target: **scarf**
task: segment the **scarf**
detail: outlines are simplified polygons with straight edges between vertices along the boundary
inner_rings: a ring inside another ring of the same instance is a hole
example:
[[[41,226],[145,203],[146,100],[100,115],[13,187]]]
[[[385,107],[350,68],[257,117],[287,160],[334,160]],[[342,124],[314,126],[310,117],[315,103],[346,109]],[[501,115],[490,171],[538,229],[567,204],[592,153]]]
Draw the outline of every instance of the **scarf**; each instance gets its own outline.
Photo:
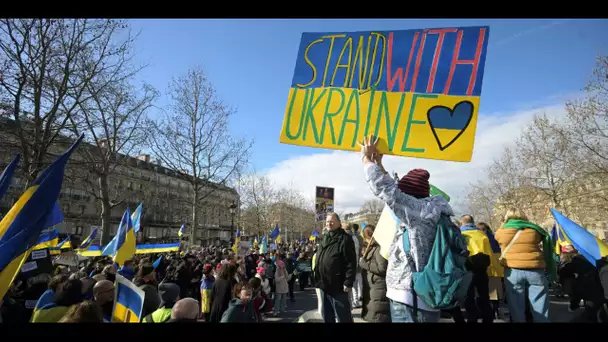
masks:
[[[506,222],[503,226],[503,228],[512,229],[517,229],[517,230],[529,228],[529,229],[533,229],[541,235],[542,239],[542,244],[544,259],[546,266],[546,270],[550,281],[556,281],[557,277],[557,272],[555,260],[553,257],[554,251],[554,247],[551,241],[551,237],[549,233],[539,226],[531,222],[524,220],[515,220],[513,219]]]
[[[323,240],[322,245],[324,247],[334,238],[338,235],[338,230],[339,229],[342,229],[340,228],[334,230],[326,232],[323,236]]]

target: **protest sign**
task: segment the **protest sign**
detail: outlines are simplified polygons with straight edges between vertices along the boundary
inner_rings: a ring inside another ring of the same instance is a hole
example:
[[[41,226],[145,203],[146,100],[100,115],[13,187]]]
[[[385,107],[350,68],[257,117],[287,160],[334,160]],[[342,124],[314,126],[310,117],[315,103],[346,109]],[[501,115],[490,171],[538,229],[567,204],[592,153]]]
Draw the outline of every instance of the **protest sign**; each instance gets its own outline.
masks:
[[[385,154],[433,159],[468,162],[472,155],[490,27],[455,27],[446,28],[373,32],[331,33],[304,33],[301,40],[280,137],[280,143],[332,149],[357,151],[364,136],[380,136],[379,151]]]
[[[315,213],[316,221],[320,222],[325,220],[328,213],[334,212],[334,188],[316,186],[315,205]]]

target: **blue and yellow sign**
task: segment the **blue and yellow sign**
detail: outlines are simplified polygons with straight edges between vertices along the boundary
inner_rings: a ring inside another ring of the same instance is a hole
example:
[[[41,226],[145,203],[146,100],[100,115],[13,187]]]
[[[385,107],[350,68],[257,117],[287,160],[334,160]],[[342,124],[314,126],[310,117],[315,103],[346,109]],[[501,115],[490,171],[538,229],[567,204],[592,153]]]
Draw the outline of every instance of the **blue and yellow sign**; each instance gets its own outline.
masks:
[[[127,279],[117,274],[116,277],[116,283],[114,302],[114,306],[112,316],[112,322],[139,323],[143,317],[141,317],[142,313],[145,294],[143,290],[140,289]]]
[[[373,135],[381,138],[379,146],[381,153],[422,158],[469,162],[472,156],[489,32],[489,27],[463,27],[382,32],[328,33],[303,33],[280,137],[280,143],[323,148],[357,151],[364,136]]]

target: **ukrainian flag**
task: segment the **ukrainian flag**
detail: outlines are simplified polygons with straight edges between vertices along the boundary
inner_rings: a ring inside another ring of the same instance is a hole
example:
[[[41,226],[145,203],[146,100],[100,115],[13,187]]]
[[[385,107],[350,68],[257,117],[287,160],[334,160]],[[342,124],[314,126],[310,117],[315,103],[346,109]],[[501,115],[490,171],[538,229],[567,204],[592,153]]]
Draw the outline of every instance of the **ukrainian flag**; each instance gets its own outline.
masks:
[[[140,227],[141,210],[143,203],[140,203],[140,204],[136,210],[131,217],[131,219],[134,229],[135,234],[139,231]],[[104,256],[109,256],[113,255],[118,239],[118,233],[105,247],[102,252],[103,257]]]
[[[316,227],[313,232],[309,238],[309,241],[315,241],[319,234],[318,230]]]
[[[239,229],[237,228],[235,240],[234,245],[232,247],[232,251],[235,253],[237,253],[238,245],[241,240],[241,233]]]
[[[67,235],[69,236],[56,246],[57,247],[61,249],[70,249],[72,248],[71,241],[71,235]]]
[[[551,207],[551,211],[564,236],[564,240],[572,244],[573,247],[592,264],[596,265],[597,261],[608,255],[608,245],[607,245],[585,229],[569,219]]]
[[[5,169],[0,176],[0,198],[1,200],[9,188],[15,170],[18,164],[20,159],[20,155],[18,153],[13,160]]]
[[[154,269],[156,270],[159,266],[162,261],[163,257],[162,255],[152,264]]]
[[[130,215],[130,210],[127,208],[124,214],[121,222],[118,229],[117,234],[117,241],[113,253],[113,261],[120,266],[124,265],[124,262],[132,259],[136,251],[136,239]]]
[[[185,226],[183,223],[179,231],[178,232],[178,236],[181,238],[185,233]]]
[[[259,246],[260,254],[263,254],[268,252],[267,240],[266,236],[263,236],[261,240],[262,240]]]
[[[130,281],[118,274],[116,274],[116,283],[114,301],[114,306],[112,316],[112,322],[137,323],[141,321],[145,293]]]
[[[63,155],[57,158],[47,169],[42,172],[34,182],[21,196],[8,213],[4,217],[0,223],[0,298],[3,298],[22,265],[29,255],[43,229],[50,227],[60,222],[51,222],[58,217],[54,214],[63,181],[65,167],[71,154],[85,136],[81,136]]]
[[[79,249],[83,249],[85,250],[89,248],[94,240],[97,234],[98,230],[99,229],[95,228],[93,230],[87,238],[83,241],[79,247]]]
[[[37,250],[56,247],[59,243],[59,233],[57,229],[58,228],[56,228],[52,230],[41,234],[37,241],[35,247],[34,245],[33,250]]]
[[[100,245],[92,245],[85,249],[81,249],[77,251],[77,253],[85,257],[91,257],[102,256],[102,249]]]
[[[51,255],[58,255],[62,253],[62,250],[72,249],[71,242],[71,236],[69,236],[56,246],[48,248]]]
[[[277,223],[274,229],[270,234],[270,238],[275,239],[276,244],[281,243],[280,229],[278,225]]]
[[[135,233],[139,232],[140,228],[141,215],[142,213],[143,207],[143,203],[140,203],[139,205],[133,213],[131,217],[131,218]]]
[[[163,253],[174,252],[178,251],[181,243],[177,242],[178,243],[156,244],[145,244],[137,245],[136,248],[135,254],[142,254]]]

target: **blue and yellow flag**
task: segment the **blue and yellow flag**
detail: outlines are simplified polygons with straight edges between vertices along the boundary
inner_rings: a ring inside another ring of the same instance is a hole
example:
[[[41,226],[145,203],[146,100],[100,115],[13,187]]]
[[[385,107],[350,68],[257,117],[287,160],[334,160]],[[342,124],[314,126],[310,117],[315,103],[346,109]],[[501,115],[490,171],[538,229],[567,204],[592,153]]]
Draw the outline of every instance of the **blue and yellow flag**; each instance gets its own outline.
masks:
[[[47,232],[41,234],[32,250],[39,250],[41,249],[57,247],[59,243],[59,232],[57,228],[54,228],[54,229]]]
[[[608,255],[608,246],[603,242],[584,228],[569,219],[551,207],[551,212],[560,228],[561,232],[563,232],[564,237],[567,242],[571,243],[574,248],[593,265],[596,265],[597,261]],[[560,239],[558,231],[558,239]]]
[[[237,253],[238,245],[241,240],[241,233],[239,229],[237,227],[236,234],[236,235],[234,243],[232,247],[232,251],[235,253]]]
[[[94,228],[93,230],[87,238],[83,241],[79,247],[79,249],[83,249],[85,250],[89,248],[93,242],[96,237],[98,230],[98,228]]]
[[[181,244],[179,241],[175,243],[155,244],[145,244],[137,245],[136,248],[135,254],[142,254],[161,253],[165,253],[174,252],[178,251]]]
[[[160,263],[162,262],[163,256],[161,255],[152,265],[155,270],[159,267]]]
[[[137,233],[140,228],[140,224],[141,214],[143,203],[140,204],[134,213],[132,214],[131,219],[134,228],[134,232]],[[118,239],[118,234],[103,248],[102,255],[105,256],[110,256],[114,253]]]
[[[9,188],[11,183],[14,172],[18,164],[20,159],[20,155],[18,153],[14,158],[12,162],[7,166],[0,176],[0,198],[1,200]]]
[[[62,186],[66,164],[71,154],[85,136],[81,136],[64,154],[60,156],[45,170],[39,176],[21,196],[0,223],[0,298],[3,298],[22,265],[29,255],[43,230],[60,222],[51,222],[51,219],[57,217],[53,215]]]
[[[85,257],[91,257],[102,256],[102,247],[99,245],[91,245],[86,249],[80,249],[77,251],[77,255],[78,254]]]
[[[185,234],[185,226],[183,223],[179,231],[178,232],[178,236],[181,237]]]
[[[49,247],[49,253],[52,255],[58,255],[62,253],[62,251],[72,249],[71,240],[71,235],[68,235],[68,237],[54,247]]]
[[[132,223],[130,214],[130,210],[127,208],[124,214],[118,229],[117,234],[117,239],[116,244],[114,250],[112,254],[114,262],[120,266],[124,265],[125,261],[132,259],[136,251],[136,239]]]
[[[131,218],[135,233],[139,232],[141,224],[140,226],[140,224],[142,211],[143,209],[143,203],[140,203],[139,205],[133,213],[131,217]]]
[[[69,236],[61,242],[55,247],[57,247],[61,249],[70,249],[72,248],[71,241],[71,235],[67,235]]]
[[[277,223],[275,227],[273,230],[270,234],[270,238],[275,239],[276,244],[281,243],[280,229]]]
[[[145,294],[143,290],[140,289],[134,284],[119,274],[116,274],[116,283],[114,301],[114,306],[112,316],[112,322],[139,323],[141,319]]]
[[[315,228],[313,232],[309,238],[309,241],[315,241],[319,234],[318,229],[319,228]]]
[[[259,246],[259,253],[262,254],[267,253],[268,251],[267,240],[266,236],[263,236],[261,240],[261,242]]]

